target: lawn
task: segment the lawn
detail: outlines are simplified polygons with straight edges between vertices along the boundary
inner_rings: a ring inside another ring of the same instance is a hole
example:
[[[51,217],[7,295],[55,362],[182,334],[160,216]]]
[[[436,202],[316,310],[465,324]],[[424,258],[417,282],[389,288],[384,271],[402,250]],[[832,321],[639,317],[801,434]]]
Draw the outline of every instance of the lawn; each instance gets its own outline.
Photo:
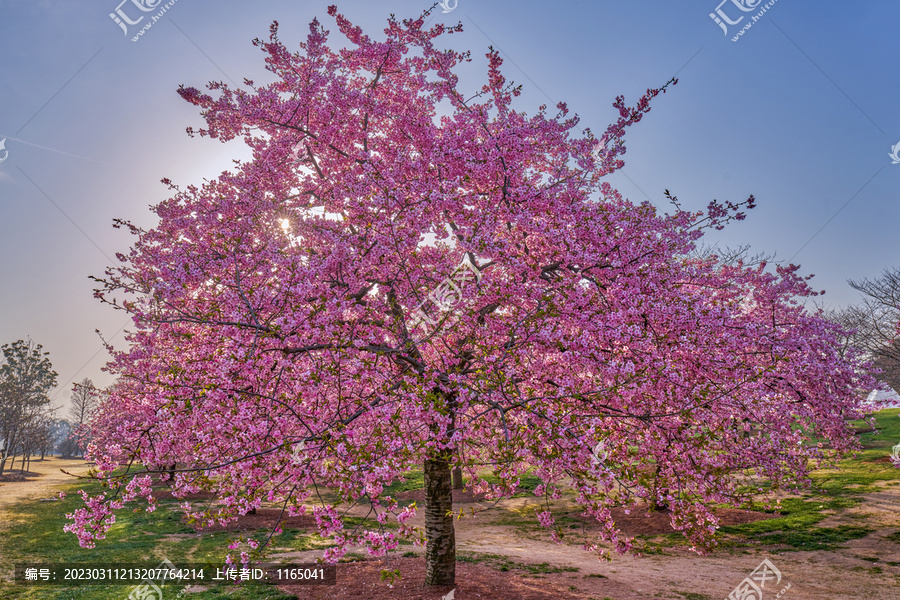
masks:
[[[777,554],[805,551],[832,553],[844,549],[849,542],[870,535],[878,528],[865,513],[854,512],[864,501],[864,495],[900,487],[900,472],[886,460],[892,446],[900,441],[900,408],[877,412],[878,433],[867,431],[864,423],[855,423],[863,449],[857,456],[840,461],[838,469],[822,469],[813,473],[815,488],[800,496],[784,498],[775,508],[757,502],[747,508],[778,515],[773,518],[723,527],[719,532],[719,552],[739,555],[750,551]],[[17,523],[8,527],[0,540],[0,557],[15,557],[15,563],[90,563],[114,566],[129,563],[152,566],[166,558],[177,565],[221,565],[234,532],[198,533],[182,522],[177,500],[160,500],[156,512],[121,510],[105,540],[100,540],[94,549],[80,549],[74,535],[62,531],[66,514],[82,506],[78,488],[95,495],[103,489],[95,483],[72,483],[59,488],[68,493],[65,499],[50,501],[29,501],[16,504],[12,512]],[[578,576],[582,580],[603,583],[608,577],[553,562],[549,557],[535,556],[533,561],[515,560],[504,554],[460,549],[459,562],[485,564],[504,576]],[[62,587],[21,586],[7,581],[0,585],[0,600],[70,599],[124,600],[134,585]],[[193,600],[234,599],[288,600],[297,596],[286,594],[271,586],[218,583],[178,595],[186,586],[169,586],[165,598],[189,598]],[[329,544],[310,531],[288,528],[272,539],[279,552],[321,549]],[[490,525],[505,528],[511,537],[535,538],[541,529],[526,527],[533,517],[500,507]],[[683,540],[675,534],[663,536],[646,536],[645,543],[660,550],[659,560],[666,560],[667,549],[684,546]],[[396,481],[389,491],[396,493],[422,488],[421,473],[410,472],[403,482]],[[886,549],[900,557],[900,531],[886,533],[881,543],[893,546]],[[538,481],[530,475],[522,480],[525,488],[517,500],[525,502]],[[685,598],[701,598],[700,590],[670,592]],[[269,534],[268,528],[240,533],[262,539]],[[575,527],[575,519],[563,516],[560,522]],[[869,574],[881,573],[882,566],[868,566]],[[358,516],[347,520],[352,526],[363,522]],[[840,523],[823,524],[826,519],[840,517]],[[878,565],[897,566],[899,562],[883,561]],[[403,557],[411,557],[417,554],[408,548]],[[572,546],[571,553],[581,552]]]

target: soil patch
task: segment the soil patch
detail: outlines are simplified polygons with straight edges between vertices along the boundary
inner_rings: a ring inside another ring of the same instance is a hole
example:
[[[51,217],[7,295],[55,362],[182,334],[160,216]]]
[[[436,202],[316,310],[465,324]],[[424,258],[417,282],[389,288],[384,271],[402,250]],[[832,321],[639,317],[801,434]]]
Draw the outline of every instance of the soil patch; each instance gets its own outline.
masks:
[[[217,495],[213,492],[203,491],[198,492],[188,493],[179,498],[173,495],[171,489],[167,488],[153,488],[153,497],[158,500],[176,500],[181,501],[208,500],[213,498]]]
[[[21,501],[43,497],[55,496],[58,492],[58,487],[62,485],[77,482],[77,478],[62,471],[74,472],[75,475],[83,475],[91,465],[80,459],[61,459],[53,457],[47,457],[44,461],[33,460],[29,471],[24,473],[25,477],[0,484],[0,523],[10,517],[7,513],[10,507]],[[21,472],[16,471],[3,474],[18,477]]]
[[[299,600],[329,600],[341,598],[360,600],[440,600],[455,589],[455,598],[464,599],[507,600],[545,600],[549,598],[561,600],[578,600],[585,596],[572,594],[559,584],[538,577],[527,577],[513,571],[501,572],[481,564],[458,563],[456,569],[456,585],[431,589],[424,586],[425,563],[423,558],[401,558],[391,560],[389,565],[381,560],[374,560],[338,564],[337,569],[337,584],[333,586],[278,586],[282,590],[296,595]],[[395,580],[391,589],[381,578],[381,569],[400,569],[401,579]]]
[[[626,536],[649,535],[662,535],[680,532],[672,527],[670,520],[670,513],[662,511],[653,511],[647,512],[645,508],[634,508],[627,515],[622,508],[616,508],[611,511],[616,524]],[[768,513],[730,508],[718,508],[712,511],[719,519],[719,526],[729,526],[752,522],[782,516],[778,513]],[[585,521],[585,529],[599,529],[600,525],[593,518]]]
[[[460,490],[452,490],[453,503],[457,504],[474,503],[484,501],[485,497],[484,493],[475,494],[468,490],[464,489]],[[423,505],[425,501],[425,489],[419,489],[396,493],[392,496],[399,500],[410,500]]]
[[[315,518],[310,515],[305,515],[290,517],[286,511],[282,512],[281,508],[258,508],[255,513],[242,516],[226,525],[215,525],[198,530],[199,533],[208,533],[228,531],[252,531],[260,529],[272,529],[278,521],[279,515],[284,517],[281,523],[282,528],[306,530],[316,526]],[[182,518],[186,524],[186,517]]]

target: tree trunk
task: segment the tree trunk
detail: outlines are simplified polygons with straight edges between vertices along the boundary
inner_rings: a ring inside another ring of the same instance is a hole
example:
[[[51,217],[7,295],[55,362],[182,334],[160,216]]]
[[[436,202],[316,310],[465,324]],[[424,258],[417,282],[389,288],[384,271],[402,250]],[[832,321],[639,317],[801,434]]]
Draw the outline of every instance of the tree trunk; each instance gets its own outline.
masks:
[[[462,468],[458,466],[453,469],[452,474],[452,490],[460,490],[464,488]]]
[[[447,453],[433,458],[426,458],[424,466],[424,477],[426,496],[425,508],[426,548],[425,554],[426,564],[425,585],[436,586],[455,585],[456,548],[452,507],[451,472]]]

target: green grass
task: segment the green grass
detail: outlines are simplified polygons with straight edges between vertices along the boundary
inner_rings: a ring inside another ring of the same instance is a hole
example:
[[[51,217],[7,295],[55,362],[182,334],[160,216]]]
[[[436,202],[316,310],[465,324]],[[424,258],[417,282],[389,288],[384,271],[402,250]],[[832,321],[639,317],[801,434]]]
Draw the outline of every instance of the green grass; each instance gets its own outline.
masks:
[[[239,535],[263,539],[269,531],[205,533],[197,536],[193,528],[182,523],[177,501],[160,501],[155,513],[117,511],[115,525],[93,550],[80,548],[74,535],[62,531],[66,514],[82,506],[81,498],[74,492],[83,487],[92,495],[104,490],[95,483],[75,483],[66,487],[69,496],[62,501],[21,503],[11,510],[22,523],[11,525],[0,539],[0,553],[19,562],[49,563],[154,564],[166,558],[177,564],[221,564],[227,551],[227,542]],[[887,409],[876,414],[880,434],[860,429],[859,437],[864,448],[858,456],[840,462],[837,469],[824,469],[811,474],[817,488],[797,498],[786,499],[773,509],[756,502],[747,508],[780,513],[775,518],[721,528],[720,548],[768,547],[768,551],[801,550],[831,550],[873,531],[859,514],[834,528],[819,525],[830,514],[840,515],[861,502],[861,496],[886,485],[900,485],[900,471],[884,460],[900,439],[900,409]],[[0,582],[0,600],[85,599],[120,600],[128,595],[132,586],[86,586],[71,588],[17,586]],[[199,593],[188,596],[193,600],[234,599],[288,600],[293,597],[266,586],[233,586],[216,583]],[[459,553],[459,562],[484,562],[501,571],[512,571],[531,576],[579,570],[571,567],[555,567],[545,562],[534,564],[517,563],[502,555]],[[311,532],[288,529],[272,539],[273,547],[279,550],[314,550],[330,544]],[[500,510],[498,524],[526,529],[536,526],[532,505],[518,510]],[[397,481],[385,491],[391,493],[420,489],[424,483],[421,471],[409,471],[404,482]],[[580,520],[562,508],[556,522],[565,529],[580,528]],[[687,543],[678,533],[653,538],[659,550],[672,545]],[[527,473],[516,496],[529,496],[541,480]],[[893,531],[882,539],[900,545],[900,531]],[[347,518],[347,526],[375,524],[369,520]],[[701,595],[677,591],[687,600],[705,600]],[[485,473],[486,480],[497,483],[497,479]],[[874,574],[881,567],[865,568]]]
[[[898,531],[884,537],[883,539],[887,541],[894,542],[900,544],[900,531]]]
[[[383,495],[394,495],[401,492],[417,490],[424,488],[424,475],[422,470],[414,470],[403,474],[403,479],[406,481],[395,480],[391,485],[384,488]]]
[[[383,495],[393,495],[397,493],[422,489],[424,488],[424,473],[420,470],[412,470],[403,474],[404,481],[396,480],[390,485],[384,488]],[[541,479],[528,472],[520,477],[520,484],[514,497],[531,496],[535,488],[542,483]],[[489,472],[481,472],[480,474],[485,481],[492,484],[497,484],[501,483],[500,479]]]
[[[853,496],[872,492],[878,489],[877,484],[883,482],[900,482],[900,471],[884,459],[890,456],[891,447],[900,442],[900,408],[882,410],[874,415],[877,423],[877,431],[865,431],[857,435],[864,449],[856,456],[839,462],[838,469],[823,469],[813,473],[813,480],[817,488],[830,496]],[[851,424],[858,429],[868,425],[863,421],[856,421]]]
[[[825,528],[812,527],[800,530],[779,530],[755,536],[755,540],[766,545],[788,546],[791,550],[833,550],[843,547],[842,544],[854,539],[865,537],[875,529],[867,527],[858,527],[847,525],[842,525],[837,527]]]
[[[15,557],[15,563],[51,563],[63,565],[90,563],[111,566],[129,564],[155,566],[165,558],[177,565],[223,564],[228,541],[234,537],[253,532],[234,532],[206,533],[199,537],[193,528],[182,523],[175,501],[159,501],[156,512],[133,512],[127,508],[116,512],[116,521],[103,540],[97,540],[95,548],[86,549],[79,546],[75,535],[62,531],[68,521],[64,515],[82,507],[81,497],[75,492],[83,488],[92,496],[104,490],[94,482],[83,482],[66,486],[67,498],[51,502],[23,502],[10,509],[21,523],[12,524],[0,539],[0,551],[4,556]],[[94,586],[24,586],[3,582],[0,586],[0,600],[121,600],[127,597],[135,584]],[[297,598],[266,585],[233,585],[222,583],[210,583],[205,591],[181,597],[193,600],[291,600]],[[286,529],[284,535],[273,538],[277,545],[300,549],[310,546],[311,535]],[[163,588],[167,598],[174,598],[184,586],[169,584]]]
[[[530,471],[521,476],[519,485],[516,493],[512,497],[519,497],[532,496],[535,488],[542,483],[541,478],[532,475]],[[492,484],[500,484],[501,482],[499,478],[489,473],[482,473],[481,475],[484,480]]]
[[[225,586],[219,585],[204,591],[181,596],[178,600],[296,600],[298,596],[282,592],[273,586],[256,584],[257,585],[233,586]],[[174,600],[175,596],[163,595],[167,600],[170,596]],[[118,600],[125,599],[124,595]]]
[[[762,503],[753,503],[746,508],[780,514],[777,518],[721,528],[720,532],[729,536],[724,546],[740,547],[746,543],[781,546],[797,550],[833,550],[850,540],[863,537],[874,530],[868,526],[842,525],[835,527],[816,527],[829,514],[838,514],[859,504],[863,495],[877,490],[880,483],[900,482],[900,471],[882,460],[890,454],[891,447],[900,441],[900,409],[886,409],[875,414],[879,433],[868,431],[858,434],[863,449],[857,456],[840,461],[835,469],[821,469],[811,474],[815,487],[800,498],[784,499],[776,509],[766,508]],[[860,429],[866,423],[858,421],[851,424]]]
[[[498,570],[503,572],[514,570],[521,571],[533,575],[539,575],[566,572],[578,572],[581,570],[576,567],[557,567],[545,562],[541,563],[518,563],[505,556],[488,553],[479,553],[460,551],[457,555],[457,562],[480,563],[485,563]]]
[[[836,527],[816,527],[818,523],[825,519],[828,513],[838,513],[859,504],[860,500],[855,497],[847,497],[848,493],[842,492],[833,499],[799,498],[788,498],[782,501],[778,507],[773,509],[758,503],[751,504],[748,508],[764,512],[780,513],[779,517],[731,526],[723,526],[718,532],[730,537],[721,545],[728,547],[740,547],[749,544],[772,546],[786,546],[790,549],[801,550],[833,550],[849,540],[860,538],[871,533],[874,529],[863,526],[843,525]],[[852,478],[851,474],[843,474],[847,478]]]

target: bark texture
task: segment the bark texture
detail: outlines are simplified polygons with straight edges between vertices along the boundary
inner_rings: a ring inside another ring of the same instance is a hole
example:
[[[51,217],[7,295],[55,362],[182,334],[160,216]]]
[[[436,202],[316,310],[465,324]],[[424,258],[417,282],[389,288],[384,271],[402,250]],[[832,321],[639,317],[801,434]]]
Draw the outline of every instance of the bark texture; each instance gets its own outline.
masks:
[[[425,516],[426,540],[426,567],[425,584],[433,586],[455,585],[456,549],[452,505],[451,472],[447,455],[433,458],[426,458],[424,466],[424,479],[426,495]]]
[[[452,472],[452,490],[460,490],[464,488],[464,483],[462,469],[461,467],[455,467]]]

